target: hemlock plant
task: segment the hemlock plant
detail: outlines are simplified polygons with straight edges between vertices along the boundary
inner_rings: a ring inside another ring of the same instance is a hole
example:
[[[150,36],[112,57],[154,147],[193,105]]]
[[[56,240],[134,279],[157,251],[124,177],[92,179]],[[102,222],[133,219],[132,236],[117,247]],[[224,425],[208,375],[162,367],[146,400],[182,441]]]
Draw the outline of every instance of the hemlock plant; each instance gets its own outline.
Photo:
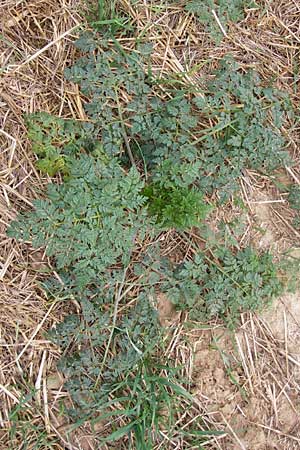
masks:
[[[200,22],[205,26],[206,30],[213,40],[217,42],[221,41],[223,36],[219,26],[215,18],[218,17],[224,30],[226,30],[228,22],[238,22],[244,19],[246,9],[253,8],[258,8],[258,5],[252,0],[188,0],[185,7],[187,11],[195,14]],[[214,10],[216,17],[213,15]]]
[[[222,318],[228,326],[235,328],[239,322],[240,313],[248,311],[260,311],[275,298],[282,294],[282,285],[278,278],[278,270],[274,264],[271,255],[267,253],[259,255],[250,247],[234,252],[220,245],[215,252],[213,257],[204,252],[196,255],[193,261],[188,261],[176,269],[163,286],[168,296],[180,310],[188,310],[190,319],[197,321],[206,321],[218,317]]]
[[[292,185],[289,191],[288,202],[289,200],[290,207],[294,210],[295,214],[294,220],[293,221],[293,225],[296,229],[300,229],[300,186],[298,185]]]
[[[159,234],[170,229],[188,230],[192,227],[199,228],[211,209],[207,198],[217,190],[224,199],[237,189],[237,179],[247,167],[268,171],[285,162],[284,141],[270,119],[275,118],[278,127],[284,111],[285,97],[270,87],[264,88],[255,74],[240,72],[233,62],[222,64],[213,81],[207,84],[202,97],[191,101],[180,91],[165,99],[158,97],[150,65],[145,72],[144,66],[149,60],[148,47],[129,53],[100,42],[95,34],[86,34],[77,44],[84,54],[66,73],[68,79],[79,84],[87,100],[85,107],[89,119],[86,123],[56,118],[44,113],[28,116],[29,135],[33,144],[33,150],[39,158],[38,167],[51,175],[60,172],[64,178],[62,184],[50,183],[44,199],[35,200],[33,210],[19,215],[8,231],[9,235],[38,247],[45,246],[59,276],[45,281],[44,287],[50,297],[67,300],[74,297],[81,307],[81,315],[70,315],[49,334],[64,352],[60,365],[67,379],[67,386],[75,403],[69,412],[74,420],[115,417],[115,404],[119,407],[118,415],[127,418],[126,425],[112,432],[107,441],[130,435],[137,449],[144,438],[150,446],[159,436],[159,426],[170,426],[162,413],[163,404],[171,410],[177,401],[176,395],[190,401],[189,393],[179,384],[177,370],[163,360],[162,346],[165,338],[156,307],[157,292],[165,292],[178,309],[188,311],[192,320],[223,319],[228,326],[237,326],[240,312],[258,310],[281,292],[282,287],[270,254],[258,255],[252,248],[236,251],[220,245],[213,253],[209,247],[197,252],[195,258],[176,265],[162,255],[159,243]],[[199,130],[198,120],[199,116],[208,118],[214,126]]]

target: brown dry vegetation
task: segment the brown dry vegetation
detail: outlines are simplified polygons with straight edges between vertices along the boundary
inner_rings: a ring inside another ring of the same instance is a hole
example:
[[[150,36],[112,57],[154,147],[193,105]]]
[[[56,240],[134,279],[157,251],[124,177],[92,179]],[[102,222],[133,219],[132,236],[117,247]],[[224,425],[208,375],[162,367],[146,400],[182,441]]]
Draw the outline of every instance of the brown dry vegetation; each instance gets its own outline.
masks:
[[[36,171],[22,116],[25,112],[46,111],[65,117],[84,118],[78,87],[65,82],[62,70],[74,60],[75,51],[72,45],[80,24],[85,23],[78,3],[72,0],[24,1],[1,0],[0,7],[1,32],[0,37],[0,246],[0,449],[98,449],[88,424],[72,434],[67,434],[67,423],[60,410],[60,400],[68,397],[56,368],[59,352],[45,337],[45,332],[74,306],[50,303],[38,286],[41,274],[50,264],[42,252],[8,239],[4,231],[18,211],[29,207],[37,189],[43,189],[49,179]],[[271,310],[261,316],[244,315],[240,329],[234,335],[214,324],[205,328],[196,325],[194,330],[186,330],[184,326],[185,317],[176,313],[163,302],[162,321],[173,326],[168,354],[185,366],[184,375],[191,380],[195,400],[194,417],[178,417],[179,423],[188,423],[203,415],[204,426],[225,431],[223,435],[209,438],[204,447],[218,449],[300,449],[300,293],[280,298]],[[300,6],[297,0],[261,0],[263,14],[255,9],[248,11],[245,20],[238,25],[232,25],[222,43],[216,47],[195,18],[183,12],[184,2],[156,9],[151,6],[162,2],[140,2],[136,7],[128,0],[120,0],[117,5],[130,16],[137,36],[141,35],[154,46],[153,62],[156,73],[180,73],[188,83],[197,83],[203,74],[209,72],[222,56],[230,52],[244,67],[254,67],[265,79],[273,77],[280,88],[290,93],[295,109],[299,108],[299,86],[298,75],[300,48]],[[285,194],[280,193],[270,180],[254,172],[246,172],[241,182],[241,193],[249,211],[243,215],[245,230],[240,238],[240,246],[250,241],[261,248],[271,248],[275,255],[292,248],[299,253],[300,235],[291,225],[292,212],[288,208]],[[300,184],[299,128],[287,125],[283,131],[289,138],[289,148],[295,164],[276,174],[276,178],[287,185],[292,182]],[[216,220],[233,217],[240,212],[228,207],[219,210]],[[181,245],[177,236],[169,233],[165,252]],[[175,439],[165,448],[186,449],[185,443]],[[119,40],[126,47],[133,45],[133,39]]]

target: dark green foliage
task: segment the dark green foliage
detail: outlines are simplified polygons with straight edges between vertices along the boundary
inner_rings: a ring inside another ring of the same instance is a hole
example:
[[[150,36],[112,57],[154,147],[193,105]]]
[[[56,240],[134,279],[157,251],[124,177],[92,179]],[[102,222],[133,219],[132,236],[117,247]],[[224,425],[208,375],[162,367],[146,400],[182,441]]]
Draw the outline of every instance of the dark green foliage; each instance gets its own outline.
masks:
[[[189,261],[175,271],[173,281],[166,283],[166,291],[171,301],[180,309],[189,311],[189,317],[193,320],[207,320],[217,316],[224,319],[228,325],[236,326],[241,312],[260,310],[269,303],[275,297],[279,296],[282,292],[283,287],[278,277],[277,268],[273,262],[270,254],[266,253],[259,255],[251,248],[246,248],[235,253],[226,248],[221,247],[215,252],[213,260],[204,254],[198,254],[193,261]]]
[[[74,298],[81,308],[81,315],[71,314],[49,334],[64,353],[59,366],[68,379],[66,385],[73,398],[74,409],[69,412],[74,420],[110,418],[122,415],[124,424],[105,439],[113,441],[126,436],[132,448],[152,449],[162,423],[166,425],[163,409],[168,408],[170,430],[174,420],[172,410],[178,396],[192,400],[183,388],[178,385],[177,372],[161,359],[165,336],[159,322],[156,307],[156,293],[164,290],[179,309],[188,311],[192,320],[224,319],[229,326],[237,326],[240,312],[259,309],[280,293],[282,287],[270,254],[257,255],[251,248],[235,252],[222,247],[212,254],[208,250],[174,269],[169,259],[161,256],[158,233],[171,228],[186,230],[193,226],[199,227],[210,209],[203,199],[217,189],[221,198],[227,198],[236,188],[245,167],[268,172],[285,161],[284,142],[278,131],[286,103],[285,97],[270,88],[263,87],[256,74],[240,72],[237,66],[227,60],[222,63],[212,82],[205,84],[204,95],[191,102],[183,92],[170,90],[165,99],[157,94],[158,86],[149,66],[149,46],[140,47],[137,52],[128,53],[117,44],[113,47],[92,33],[83,36],[76,45],[86,54],[65,73],[68,79],[79,84],[87,100],[85,107],[89,119],[85,122],[64,120],[42,113],[28,117],[29,136],[41,170],[53,175],[59,170],[63,176],[62,184],[49,184],[45,199],[35,200],[33,211],[20,215],[10,228],[8,234],[24,241],[31,241],[35,248],[46,247],[47,256],[52,257],[57,277],[45,281],[44,285],[49,297],[66,301]]]
[[[112,384],[120,382],[123,376],[135,369],[140,362],[152,354],[161,338],[161,330],[158,320],[157,313],[150,304],[147,296],[141,294],[137,304],[128,314],[120,316],[113,332],[112,346],[114,356],[110,355],[103,364],[105,346],[109,338],[111,323],[111,316],[105,312],[107,305],[99,303],[97,298],[86,298],[81,300],[82,310],[82,316],[81,320],[76,316],[70,316],[54,330],[50,332],[51,337],[63,350],[67,350],[72,341],[72,351],[68,351],[68,356],[61,359],[60,364],[61,369],[68,379],[67,385],[72,392],[74,400],[78,409],[76,416],[89,413],[93,415],[93,409],[99,400],[105,393],[109,394]],[[101,385],[96,381],[101,374]],[[89,399],[85,399],[85,392]]]
[[[157,312],[150,303],[149,299],[151,296],[149,291],[146,293],[141,292],[137,304],[127,315],[123,316],[121,321],[117,326],[114,338],[114,346],[118,348],[118,353],[112,358],[108,360],[107,368],[104,374],[105,381],[114,381],[127,371],[129,371],[138,364],[138,362],[147,357],[152,355],[157,346],[162,339],[162,330],[159,324]]]
[[[146,224],[146,210],[142,208],[145,200],[141,193],[143,184],[137,171],[133,168],[126,175],[115,159],[106,162],[106,157],[96,159],[87,155],[83,155],[77,159],[73,159],[73,164],[69,168],[69,178],[61,185],[49,184],[46,200],[36,200],[34,204],[35,210],[20,217],[18,221],[13,223],[9,234],[24,240],[32,240],[33,247],[47,246],[47,255],[55,257],[57,269],[64,269],[72,277],[74,285],[81,289],[94,282],[101,276],[105,276],[107,268],[120,261],[126,266],[129,262],[131,253],[135,246],[135,240],[142,239],[148,228]]]
[[[115,17],[115,1],[107,0],[85,0],[86,5],[89,13],[88,18],[89,22],[108,22]],[[101,24],[104,25],[104,23]]]
[[[300,211],[300,186],[296,185],[292,185],[292,187],[290,188],[288,200],[291,207],[292,208],[297,211]]]
[[[163,364],[158,357],[153,356],[162,345],[162,329],[159,324],[157,312],[150,303],[148,293],[140,294],[135,307],[125,315],[120,315],[113,331],[112,351],[103,365],[105,352],[111,329],[111,320],[106,312],[107,306],[90,299],[81,300],[82,310],[81,320],[76,316],[70,316],[52,332],[50,337],[59,345],[67,356],[60,359],[59,368],[67,378],[65,386],[72,395],[74,407],[67,412],[74,421],[97,420],[121,417],[126,420],[126,425],[117,426],[113,432],[101,441],[114,441],[126,436],[132,443],[132,448],[152,449],[154,442],[160,439],[158,432],[161,425],[169,427],[174,421],[176,406],[181,396],[191,401],[189,394],[179,385],[175,370]],[[163,415],[163,410],[168,406],[168,415]],[[163,368],[166,376],[161,375]]]
[[[68,76],[72,81],[79,82],[83,91],[91,99],[85,108],[92,121],[83,123],[53,118],[47,114],[32,117],[29,130],[34,144],[34,150],[41,158],[38,164],[51,175],[60,169],[67,173],[68,156],[83,149],[93,153],[102,148],[110,155],[123,155],[129,145],[136,162],[141,161],[154,180],[160,184],[187,188],[193,184],[202,192],[209,193],[218,188],[221,198],[225,199],[238,188],[238,179],[245,167],[268,172],[288,161],[284,151],[285,141],[278,131],[288,105],[287,98],[281,93],[269,87],[264,87],[255,73],[242,73],[236,64],[227,58],[222,64],[213,81],[207,84],[205,95],[195,99],[198,113],[214,122],[215,126],[211,129],[202,129],[200,138],[195,141],[190,135],[197,132],[197,118],[191,104],[184,98],[183,93],[170,100],[164,102],[154,96],[155,92],[145,77],[140,57],[110,50],[97,56],[87,55],[68,71]],[[93,50],[95,42],[89,34],[78,45]],[[124,90],[131,101],[120,108],[121,94]]]
[[[210,209],[208,205],[204,203],[202,194],[194,189],[182,188],[175,185],[167,187],[158,183],[153,183],[146,186],[143,190],[143,194],[148,200],[147,204],[150,215],[155,217],[157,225],[162,229],[174,228],[181,229],[186,229],[195,226],[199,226]]]
[[[109,36],[113,35],[117,33],[123,33],[129,30],[130,31],[132,30],[132,26],[130,23],[130,19],[124,11],[120,12],[119,8],[117,8],[118,0],[85,0],[84,2],[86,5],[87,12],[85,11],[85,15],[88,22],[91,27],[96,30],[101,31],[102,34]]]
[[[5,447],[6,450],[15,450],[20,439],[23,443],[23,449],[26,450],[31,446],[36,450],[52,450],[59,447],[59,438],[56,436],[48,433],[43,423],[39,422],[35,418],[36,409],[27,407],[29,404],[34,405],[36,397],[36,389],[30,384],[28,386],[28,393],[24,393],[24,380],[15,383],[15,388],[18,389],[19,395],[18,402],[11,407],[8,416],[10,423],[10,425],[7,431],[9,437]]]
[[[70,157],[80,153],[83,149],[89,152],[94,152],[99,148],[99,144],[92,136],[93,127],[90,123],[71,120],[67,120],[55,117],[45,112],[41,112],[28,115],[26,119],[28,130],[28,136],[32,143],[32,150],[38,157],[37,166],[42,172],[47,173],[51,176],[55,175],[59,171],[65,174],[69,172],[68,165],[68,161]]]
[[[225,59],[222,64],[213,81],[207,84],[207,91],[203,98],[199,97],[194,101],[202,114],[206,114],[217,123],[217,127],[221,130],[212,135],[208,134],[203,142],[203,151],[202,155],[203,169],[210,173],[209,178],[201,180],[201,187],[206,189],[226,187],[221,193],[227,195],[235,189],[237,180],[244,168],[252,168],[259,171],[268,172],[281,165],[288,160],[288,153],[284,151],[285,141],[278,131],[284,117],[284,111],[289,108],[288,97],[270,87],[264,87],[257,74],[252,72],[244,73],[240,72],[238,66],[230,59]]]
[[[298,185],[292,185],[289,192],[288,200],[291,208],[295,210],[296,214],[296,215],[293,220],[293,225],[296,229],[300,229],[300,186]]]
[[[91,420],[95,409],[98,413],[95,422],[105,419],[114,420],[114,431],[107,436],[99,439],[99,443],[112,442],[125,438],[129,444],[129,448],[145,450],[151,450],[157,442],[161,441],[160,429],[170,429],[176,418],[175,414],[181,397],[191,403],[192,398],[185,389],[178,385],[176,378],[176,371],[170,367],[161,365],[154,359],[145,357],[130,371],[124,372],[124,378],[113,383],[103,384],[96,399],[92,390],[87,390],[84,396],[81,391],[80,402],[85,408],[86,413],[82,415],[81,420]],[[71,416],[78,419],[78,409],[68,410]],[[118,417],[123,417],[122,426],[118,427],[116,421]],[[165,375],[161,375],[163,367]],[[127,424],[123,425],[125,419]],[[110,399],[113,393],[114,398]],[[93,396],[93,402],[90,401]],[[168,412],[166,415],[166,407]]]
[[[90,101],[86,106],[86,112],[93,122],[95,136],[100,139],[106,152],[113,155],[123,155],[129,142],[132,152],[137,160],[142,160],[147,169],[151,170],[152,176],[160,179],[165,177],[179,185],[187,186],[194,182],[197,177],[198,166],[197,161],[197,150],[194,146],[189,144],[190,136],[190,130],[196,126],[197,121],[191,112],[191,105],[182,94],[171,100],[164,102],[154,95],[155,93],[150,72],[146,75],[143,67],[149,58],[149,49],[145,46],[141,48],[142,57],[136,53],[128,54],[109,49],[105,52],[96,55],[89,53],[95,49],[95,41],[91,35],[86,35],[76,44],[88,53],[78,61],[76,65],[66,71],[67,78],[80,84],[82,92],[89,97]],[[131,100],[127,103],[123,102],[124,95]],[[168,173],[172,166],[173,174]],[[184,151],[180,150],[184,144]]]
[[[86,106],[86,111],[95,127],[94,136],[100,135],[107,154],[120,154],[128,130],[124,122],[132,115],[132,107],[130,102],[126,107],[122,99],[124,95],[132,99],[132,103],[139,106],[139,110],[134,112],[138,115],[141,109],[145,113],[147,106],[147,96],[150,92],[150,88],[146,82],[146,76],[142,67],[143,60],[136,54],[128,54],[114,50],[105,47],[105,42],[101,42],[101,46],[106,52],[96,54],[92,53],[97,46],[97,41],[93,35],[87,34],[77,41],[77,46],[88,54],[79,59],[75,65],[65,71],[66,78],[80,84],[82,92],[90,99]],[[120,106],[122,101],[122,111]]]
[[[76,44],[88,54],[81,58],[75,66],[66,71],[67,78],[80,84],[82,92],[89,97],[90,101],[86,106],[86,111],[94,126],[94,134],[99,139],[108,154],[121,156],[128,151],[128,144],[137,162],[141,160],[154,179],[163,183],[170,182],[183,187],[189,187],[199,176],[199,163],[197,159],[197,148],[190,143],[192,129],[197,126],[197,118],[192,114],[191,105],[180,92],[174,99],[165,102],[156,97],[150,71],[147,77],[144,68],[149,56],[149,48],[144,46],[141,50],[143,57],[133,53],[128,55],[111,49],[96,55],[89,53],[95,49],[95,41],[92,35],[86,35]],[[131,100],[127,103],[123,102],[124,93]]]
[[[228,22],[236,22],[241,21],[244,17],[245,9],[249,8],[258,7],[254,0],[191,0],[186,3],[186,10],[195,13],[199,19],[205,26],[207,31],[214,40],[218,42],[222,39],[223,36],[214,16],[211,10],[215,11],[224,29],[226,30],[226,26]]]
[[[142,47],[139,54],[135,53],[127,54],[122,50],[107,48],[105,42],[100,44],[105,52],[94,52],[98,45],[94,36],[87,34],[76,44],[87,53],[71,68],[67,70],[66,75],[69,79],[80,84],[82,92],[90,98],[85,109],[93,124],[95,138],[101,140],[103,146],[108,154],[121,156],[129,152],[133,154],[135,161],[142,164],[154,181],[165,185],[169,184],[187,188],[193,184],[202,192],[210,194],[214,189],[219,189],[221,197],[226,199],[237,187],[238,179],[245,168],[267,171],[279,166],[286,160],[286,154],[283,150],[285,142],[278,130],[288,104],[286,97],[270,87],[264,87],[256,74],[251,72],[247,73],[240,71],[238,66],[229,59],[223,61],[213,81],[205,83],[204,95],[195,99],[198,111],[194,110],[193,104],[186,99],[184,92],[177,91],[173,99],[162,101],[156,94],[156,84],[149,68],[147,76],[144,69],[149,59],[149,48]],[[213,128],[198,129],[198,117],[214,122]],[[200,137],[195,140],[194,136],[200,133]],[[124,103],[124,97],[130,100]]]
[[[293,225],[296,229],[300,229],[300,215],[298,212],[298,214],[293,220]]]

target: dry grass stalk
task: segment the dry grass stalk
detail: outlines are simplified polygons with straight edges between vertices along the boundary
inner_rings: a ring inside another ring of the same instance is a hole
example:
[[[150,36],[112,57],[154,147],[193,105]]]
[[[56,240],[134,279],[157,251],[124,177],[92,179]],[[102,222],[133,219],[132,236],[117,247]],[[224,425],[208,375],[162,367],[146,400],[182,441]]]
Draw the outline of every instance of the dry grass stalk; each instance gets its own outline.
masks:
[[[59,356],[57,349],[45,338],[45,331],[66,312],[60,305],[50,304],[38,286],[40,269],[49,264],[42,252],[31,249],[29,245],[15,243],[5,235],[6,226],[15,216],[18,210],[30,207],[38,189],[43,189],[48,180],[36,171],[23,120],[23,113],[44,110],[61,115],[78,117],[78,91],[72,86],[66,86],[63,77],[63,70],[75,56],[72,41],[75,37],[75,31],[82,21],[77,12],[78,5],[68,0],[49,2],[31,1],[25,3],[5,1],[1,5],[1,30],[0,49],[1,73],[0,78],[0,179],[1,186],[0,203],[0,268],[1,272],[0,303],[1,312],[0,323],[0,389],[1,415],[0,448],[22,448],[22,431],[26,436],[28,448],[34,448],[41,439],[55,443],[57,449],[70,448],[75,449],[59,431],[59,402],[66,394],[60,389],[56,391],[48,387],[48,378],[56,373],[56,362]],[[26,398],[35,385],[38,394]],[[17,406],[20,410],[17,423],[13,414]],[[16,429],[14,434],[12,427],[15,423]]]

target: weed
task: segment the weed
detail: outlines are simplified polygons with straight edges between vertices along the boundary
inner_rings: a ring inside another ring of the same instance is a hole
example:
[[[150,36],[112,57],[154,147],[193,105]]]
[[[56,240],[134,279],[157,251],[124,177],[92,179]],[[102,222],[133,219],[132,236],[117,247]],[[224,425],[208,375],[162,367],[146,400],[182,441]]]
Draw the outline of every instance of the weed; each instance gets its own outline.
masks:
[[[293,225],[296,229],[300,229],[300,215],[298,214],[293,220]]]
[[[149,46],[130,53],[105,41],[100,41],[95,33],[87,33],[76,44],[86,54],[65,74],[71,81],[79,83],[83,94],[88,98],[85,107],[89,121],[83,122],[54,118],[45,113],[28,117],[29,135],[33,143],[33,149],[39,158],[38,167],[51,175],[61,171],[63,181],[60,185],[49,184],[45,199],[35,200],[33,211],[21,214],[9,229],[8,234],[24,241],[31,241],[34,247],[45,247],[59,277],[47,280],[44,285],[48,295],[66,301],[74,297],[81,307],[81,315],[70,315],[49,334],[64,352],[59,366],[66,377],[66,384],[76,407],[68,413],[77,424],[87,420],[116,417],[116,429],[104,440],[113,441],[122,438],[131,446],[138,448],[152,448],[154,441],[159,440],[161,427],[171,430],[174,424],[177,396],[192,402],[176,369],[163,363],[164,342],[167,338],[159,322],[156,307],[156,292],[165,291],[177,308],[188,311],[192,320],[208,320],[215,317],[222,318],[231,327],[237,326],[240,312],[259,309],[282,291],[282,286],[278,279],[276,267],[268,254],[257,255],[252,249],[234,251],[219,245],[213,252],[209,249],[173,268],[170,260],[161,256],[158,233],[173,227],[183,232],[193,226],[199,226],[210,209],[203,197],[218,189],[220,197],[226,198],[237,189],[237,181],[246,167],[267,171],[285,162],[284,142],[278,131],[285,108],[285,97],[270,87],[265,88],[255,74],[242,72],[233,62],[223,62],[213,81],[206,84],[204,95],[191,102],[183,93],[170,89],[168,97],[158,96],[157,87],[149,63]],[[199,129],[199,120],[210,125]],[[193,430],[192,436],[201,435],[200,430]],[[170,417],[166,421],[165,407]]]
[[[272,299],[279,296],[282,292],[283,286],[279,279],[278,269],[272,260],[272,256],[267,253],[259,255],[251,248],[246,248],[237,252],[233,252],[226,248],[219,246],[211,257],[204,253],[198,253],[192,261],[187,261],[181,266],[177,267],[173,274],[164,285],[164,289],[168,296],[179,309],[189,311],[189,316],[192,320],[205,321],[220,316],[229,326],[234,328],[237,324],[241,313],[247,311],[254,311],[263,309]]]
[[[145,200],[142,194],[143,184],[137,171],[134,167],[126,174],[115,159],[108,160],[106,155],[95,158],[89,155],[82,155],[77,158],[73,158],[68,179],[62,185],[48,184],[47,200],[36,200],[34,204],[35,210],[21,217],[17,222],[13,223],[9,233],[24,240],[32,239],[32,243],[36,247],[47,246],[47,254],[55,258],[57,270],[65,270],[69,285],[80,290],[92,283],[99,284],[97,280],[101,274],[104,287],[108,269],[119,261],[126,265],[129,261],[136,242],[142,239],[148,229],[146,211],[143,207]]]
[[[153,183],[143,188],[143,194],[148,200],[148,210],[151,216],[155,217],[158,226],[163,229],[173,228],[180,229],[186,229],[194,226],[198,226],[205,217],[210,208],[207,204],[204,203],[202,194],[193,189],[183,188],[178,187],[175,185],[166,187],[157,183]]]
[[[238,65],[230,59],[226,59],[221,62],[220,68],[217,72],[215,78],[207,84],[207,91],[203,97],[196,98],[195,102],[201,113],[207,115],[216,122],[218,128],[214,134],[208,134],[203,141],[203,170],[210,175],[201,182],[203,189],[219,189],[223,187],[220,193],[224,199],[237,188],[236,181],[245,167],[268,173],[288,160],[288,154],[284,151],[285,141],[278,130],[284,119],[284,112],[290,108],[287,96],[269,86],[263,86],[257,74],[253,72],[244,73],[240,71]]]
[[[84,150],[91,153],[96,152],[100,145],[94,140],[92,132],[93,128],[88,122],[81,122],[73,120],[68,120],[55,117],[45,112],[41,112],[27,115],[26,120],[28,131],[28,136],[32,143],[32,149],[38,158],[36,165],[42,172],[47,173],[52,176],[59,172],[64,174],[68,174],[68,159]]]
[[[257,4],[252,0],[233,0],[229,1],[225,0],[192,0],[187,2],[186,6],[186,10],[196,14],[200,22],[204,24],[206,30],[214,41],[219,42],[223,37],[220,29],[212,12],[215,11],[215,12],[225,30],[228,22],[236,22],[241,21],[244,17],[245,9],[250,8],[257,7]]]
[[[91,99],[86,106],[86,111],[91,120],[94,136],[100,140],[107,153],[120,156],[127,154],[131,163],[138,163],[141,159],[145,170],[150,173],[153,180],[164,185],[171,183],[181,187],[189,187],[193,184],[203,193],[211,194],[214,189],[218,189],[222,198],[227,199],[238,187],[237,181],[245,167],[267,172],[283,164],[287,159],[287,154],[283,151],[285,142],[279,131],[285,112],[289,107],[287,96],[269,86],[265,87],[254,72],[243,73],[238,65],[228,58],[221,62],[220,67],[212,81],[205,83],[204,95],[196,97],[194,103],[186,100],[184,92],[176,91],[176,95],[171,100],[162,100],[157,96],[156,83],[149,66],[149,48],[145,46],[139,47],[139,53],[126,54],[124,50],[105,48],[105,42],[101,44],[105,51],[95,55],[94,51],[97,47],[94,35],[88,34],[80,39],[77,45],[87,53],[73,67],[67,70],[66,75],[71,81],[79,83],[83,93]],[[198,129],[199,116],[214,124],[211,128]],[[122,95],[131,100],[124,103]],[[148,75],[143,69],[148,66]],[[192,137],[200,134],[199,138]]]
[[[290,188],[288,200],[291,208],[297,211],[300,211],[300,186],[296,185],[292,185],[292,187]]]
[[[29,394],[21,396],[17,405],[12,408],[9,415],[9,420],[10,424],[8,432],[9,432],[9,439],[11,444],[8,450],[15,450],[18,445],[17,443],[21,441],[23,450],[27,450],[31,449],[38,450],[55,450],[58,444],[58,440],[56,436],[46,431],[44,425],[38,421],[36,417],[33,416],[31,404],[35,401],[34,396],[36,392],[32,388]]]
[[[90,0],[85,1],[87,13],[85,13],[86,19],[87,21],[94,30],[100,31],[104,34],[109,36],[114,35],[118,32],[121,33],[131,30],[131,26],[129,22],[129,19],[125,13],[120,14],[117,10],[117,2],[114,0],[96,0],[98,1]]]
[[[288,199],[290,206],[295,212],[296,214],[293,220],[293,225],[296,229],[300,229],[300,186],[298,185],[292,185],[290,189]]]
[[[90,419],[91,423],[121,417],[126,420],[126,425],[119,426],[107,436],[101,439],[100,443],[116,441],[123,437],[127,438],[129,448],[144,449],[152,449],[155,443],[161,439],[160,430],[164,430],[167,434],[174,422],[176,408],[180,397],[189,402],[193,401],[189,393],[177,383],[174,369],[159,365],[155,359],[142,358],[134,370],[124,372],[125,376],[112,382],[103,382],[97,401],[93,404],[85,402],[86,414],[81,417],[81,421]],[[76,409],[68,413],[74,416],[75,426],[78,419],[78,404]],[[101,413],[91,420],[93,410],[98,410],[101,404]],[[110,399],[113,393],[113,400]]]

